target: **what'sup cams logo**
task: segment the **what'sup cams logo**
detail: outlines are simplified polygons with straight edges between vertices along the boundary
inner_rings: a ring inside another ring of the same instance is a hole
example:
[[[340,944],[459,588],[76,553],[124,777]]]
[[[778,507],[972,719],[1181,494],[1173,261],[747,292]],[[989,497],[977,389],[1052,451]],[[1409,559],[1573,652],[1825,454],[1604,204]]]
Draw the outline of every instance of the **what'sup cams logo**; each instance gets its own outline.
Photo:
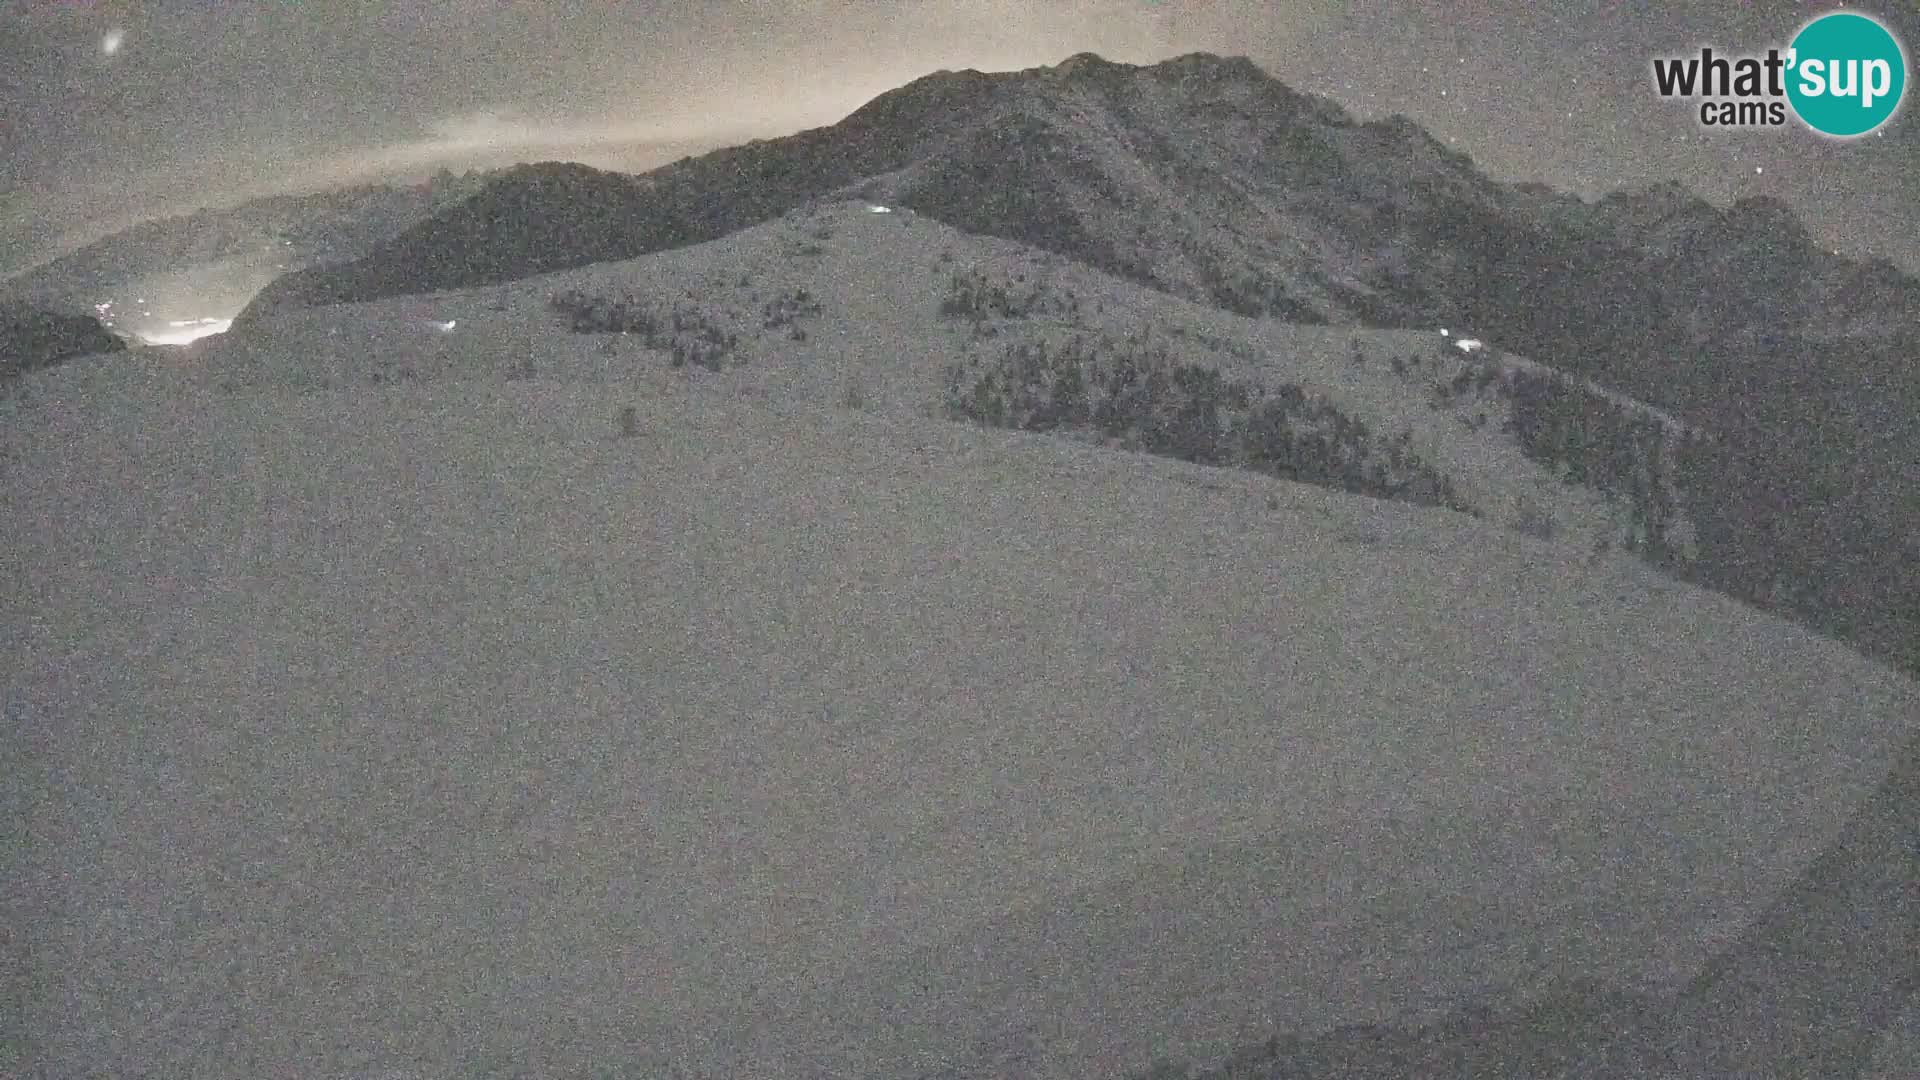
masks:
[[[1906,88],[1908,61],[1903,45],[1883,24],[1868,15],[1835,11],[1804,24],[1787,49],[1770,48],[1763,54],[1729,56],[1704,47],[1697,56],[1660,57],[1651,62],[1654,85],[1661,97],[1697,100],[1701,125],[1718,128],[1778,127],[1786,124],[1790,112],[1816,133],[1844,139],[1867,134],[1885,125],[1898,109]]]

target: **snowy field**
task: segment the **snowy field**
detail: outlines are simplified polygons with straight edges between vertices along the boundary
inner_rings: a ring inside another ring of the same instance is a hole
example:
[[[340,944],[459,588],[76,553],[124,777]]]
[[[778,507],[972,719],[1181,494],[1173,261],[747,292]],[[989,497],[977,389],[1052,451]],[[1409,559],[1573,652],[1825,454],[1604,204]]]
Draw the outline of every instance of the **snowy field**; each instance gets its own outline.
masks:
[[[198,353],[149,351],[33,373],[0,418],[7,574],[21,604],[6,659],[9,796],[25,828],[14,909],[29,1067],[50,1075],[437,1077],[488,1075],[912,1076],[995,1053],[1005,1074],[1074,1078],[1211,1055],[1267,1033],[1430,1014],[1472,995],[1520,997],[1575,974],[1670,991],[1740,933],[1836,834],[1915,729],[1917,687],[1831,642],[1617,558],[1538,542],[1459,516],[1039,437],[974,430],[917,415],[911,387],[874,377],[875,409],[781,389],[776,372],[488,376],[318,387],[280,373],[221,388],[266,328]],[[341,315],[347,333],[430,367],[428,348]],[[592,347],[561,333],[541,356]]]

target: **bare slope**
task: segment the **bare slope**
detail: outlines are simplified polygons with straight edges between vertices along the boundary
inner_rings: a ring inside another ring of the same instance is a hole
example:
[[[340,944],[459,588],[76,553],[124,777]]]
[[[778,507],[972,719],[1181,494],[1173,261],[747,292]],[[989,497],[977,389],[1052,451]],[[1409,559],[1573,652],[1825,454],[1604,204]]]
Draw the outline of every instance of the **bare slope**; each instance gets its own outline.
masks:
[[[1246,1036],[1414,1014],[1578,972],[1653,991],[1682,987],[1831,842],[1913,732],[1916,687],[1832,644],[1614,557],[1595,561],[1464,517],[1070,443],[753,390],[748,372],[620,371],[583,339],[572,374],[291,387],[313,360],[283,354],[271,380],[220,390],[221,363],[201,372],[91,361],[37,373],[3,426],[9,574],[30,613],[8,658],[9,782],[23,811],[26,1064],[50,1072],[464,1076],[517,1063],[540,1075],[676,1060],[754,1075],[902,1075],[990,1051],[1039,1076],[1085,1075],[1224,1051]],[[341,308],[334,327],[374,348],[441,332]],[[613,413],[624,404],[641,434],[614,438]],[[453,366],[460,356],[423,350],[399,360]]]

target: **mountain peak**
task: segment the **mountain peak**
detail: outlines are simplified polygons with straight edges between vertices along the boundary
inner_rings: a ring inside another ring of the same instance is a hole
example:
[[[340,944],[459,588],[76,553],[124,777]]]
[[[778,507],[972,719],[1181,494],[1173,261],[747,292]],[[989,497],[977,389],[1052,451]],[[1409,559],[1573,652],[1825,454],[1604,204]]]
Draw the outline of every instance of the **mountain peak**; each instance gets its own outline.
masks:
[[[1244,55],[1227,56],[1201,51],[1184,54],[1146,65],[1139,65],[1107,59],[1092,51],[1082,51],[1066,58],[1050,70],[1063,73],[1093,70],[1203,71],[1266,77],[1262,70]]]
[[[1091,51],[1084,51],[1068,57],[1053,67],[1038,69],[1059,78],[1097,78],[1144,73],[1155,77],[1208,82],[1249,82],[1264,84],[1275,80],[1245,56],[1226,57],[1206,52],[1193,52],[1148,65],[1136,65],[1107,59]]]
[[[1162,73],[1199,76],[1214,79],[1250,79],[1264,81],[1270,77],[1244,55],[1226,56],[1205,52],[1193,52],[1166,60],[1154,66],[1154,70]]]
[[[1110,61],[1091,51],[1084,51],[1070,56],[1050,70],[1061,76],[1070,76],[1117,71],[1132,66]]]

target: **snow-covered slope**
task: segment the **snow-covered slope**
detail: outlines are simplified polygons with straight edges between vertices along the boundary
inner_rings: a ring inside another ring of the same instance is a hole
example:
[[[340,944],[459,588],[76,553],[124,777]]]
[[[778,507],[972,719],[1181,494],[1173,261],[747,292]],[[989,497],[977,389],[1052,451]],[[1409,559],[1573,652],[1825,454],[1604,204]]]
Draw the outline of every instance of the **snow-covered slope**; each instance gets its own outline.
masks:
[[[1003,1074],[1080,1077],[1214,1053],[1267,1033],[1431,1013],[1470,995],[1518,995],[1575,972],[1655,991],[1675,988],[1742,932],[1835,835],[1914,729],[1916,686],[1809,633],[1612,556],[1530,540],[1489,521],[1029,434],[978,430],[921,414],[952,351],[982,345],[967,321],[938,318],[947,273],[981,263],[1030,275],[1043,263],[909,219],[825,207],[704,247],[477,293],[274,314],[245,333],[28,374],[1,424],[9,578],[25,607],[7,662],[8,776],[26,833],[13,914],[25,955],[23,1072],[186,1075],[468,1076],[519,1066],[541,1076],[680,1064],[738,1076],[908,1076],[996,1054]],[[636,340],[569,332],[547,303],[567,287],[681,300],[688,334],[738,335],[721,370],[674,369]],[[1238,334],[1268,364],[1382,414],[1401,407],[1348,345],[1195,308],[1188,333]],[[1146,295],[1059,267],[1056,279],[1123,329]],[[1436,451],[1471,479],[1515,469],[1490,441]],[[770,328],[765,305],[804,286],[822,310]]]
[[[656,388],[700,377],[751,397],[836,403],[855,392],[871,407],[896,416],[937,412],[949,365],[992,362],[1014,347],[1080,338],[1111,354],[1143,341],[1176,359],[1273,388],[1290,383],[1441,470],[1475,511],[1498,523],[1522,524],[1584,550],[1625,544],[1634,534],[1634,506],[1528,457],[1508,427],[1515,405],[1494,386],[1460,382],[1478,372],[1532,374],[1616,403],[1660,432],[1668,464],[1654,466],[1653,487],[1672,489],[1671,451],[1688,429],[1667,415],[1499,350],[1463,353],[1442,332],[1299,325],[1245,317],[1159,293],[1011,241],[969,235],[909,212],[875,213],[870,204],[828,200],[710,243],[488,288],[347,305],[271,308],[194,355],[211,382],[330,385],[454,377],[498,380],[524,366],[555,377],[624,377],[636,369]],[[573,333],[552,300],[579,297],[600,327],[649,315],[664,327],[650,344],[641,333]],[[949,308],[962,288],[1008,292],[1015,314],[955,315]],[[718,371],[670,372],[661,352],[675,345],[714,352]],[[1692,556],[1683,520],[1674,529],[1678,558]]]

